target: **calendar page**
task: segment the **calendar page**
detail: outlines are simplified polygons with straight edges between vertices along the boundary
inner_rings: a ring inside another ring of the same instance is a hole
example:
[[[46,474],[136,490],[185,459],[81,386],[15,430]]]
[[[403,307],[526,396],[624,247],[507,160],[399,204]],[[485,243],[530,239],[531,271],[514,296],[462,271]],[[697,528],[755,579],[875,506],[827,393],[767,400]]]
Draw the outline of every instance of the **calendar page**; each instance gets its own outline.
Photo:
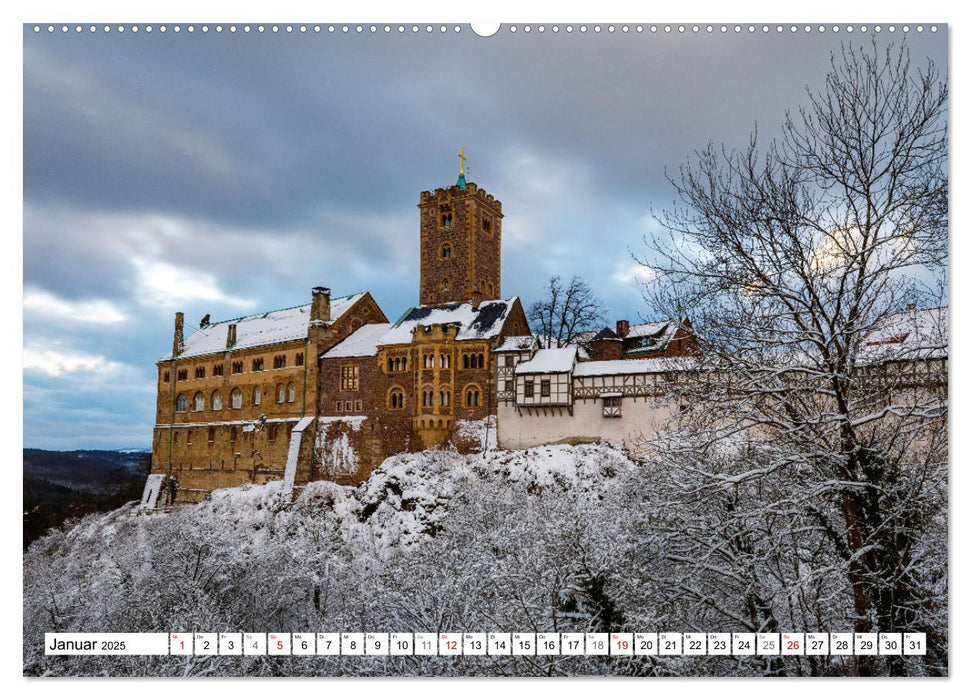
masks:
[[[948,32],[947,23],[502,22],[416,21],[78,21],[76,13],[25,19],[23,42],[23,676],[34,677],[663,677],[939,677],[949,675],[948,446],[949,249]]]

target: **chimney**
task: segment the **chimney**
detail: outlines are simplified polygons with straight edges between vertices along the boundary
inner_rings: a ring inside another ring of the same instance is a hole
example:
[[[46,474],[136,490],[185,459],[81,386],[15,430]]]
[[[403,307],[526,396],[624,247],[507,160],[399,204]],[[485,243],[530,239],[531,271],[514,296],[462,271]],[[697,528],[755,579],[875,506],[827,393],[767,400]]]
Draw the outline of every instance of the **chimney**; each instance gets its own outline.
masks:
[[[317,286],[312,289],[311,322],[316,321],[331,322],[330,299],[331,289]]]
[[[630,323],[626,320],[618,320],[616,323],[616,327],[615,334],[620,338],[626,338],[629,333],[630,327]]]
[[[176,312],[175,317],[175,324],[173,344],[173,357],[180,355],[184,350],[184,316],[183,312]]]
[[[475,289],[472,293],[471,300],[471,306],[473,310],[478,310],[479,307],[482,301],[482,294],[479,289]]]
[[[226,347],[227,349],[232,348],[236,344],[237,340],[237,323],[231,323],[228,325],[227,334]]]

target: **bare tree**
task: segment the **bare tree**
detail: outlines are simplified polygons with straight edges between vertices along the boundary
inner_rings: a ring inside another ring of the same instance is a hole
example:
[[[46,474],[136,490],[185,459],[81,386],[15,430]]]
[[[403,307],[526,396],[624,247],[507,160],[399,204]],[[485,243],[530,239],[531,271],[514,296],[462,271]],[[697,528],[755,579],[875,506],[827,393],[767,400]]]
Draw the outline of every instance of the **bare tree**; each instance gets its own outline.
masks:
[[[528,318],[533,328],[541,337],[545,347],[555,347],[572,342],[578,333],[591,329],[604,321],[605,309],[602,300],[595,296],[587,283],[581,277],[574,275],[566,286],[558,275],[551,277],[545,291],[546,297],[541,301],[536,302],[530,307]]]
[[[847,602],[842,622],[857,631],[926,631],[930,651],[922,673],[946,670],[946,556],[938,530],[946,525],[947,406],[945,361],[935,364],[926,358],[946,356],[946,312],[935,316],[942,326],[922,346],[893,357],[893,342],[877,350],[869,340],[897,322],[909,303],[924,307],[942,303],[946,281],[948,205],[946,108],[948,87],[933,64],[912,67],[906,47],[881,49],[846,46],[834,57],[822,92],[807,91],[807,104],[785,117],[780,138],[761,150],[755,133],[741,152],[710,145],[685,164],[672,182],[683,205],[659,216],[669,234],[648,241],[649,252],[640,260],[655,273],[644,294],[655,309],[673,317],[692,315],[705,370],[680,388],[692,397],[678,444],[668,445],[667,463],[681,470],[679,507],[696,513],[698,525],[682,538],[682,559],[705,569],[709,585],[736,589],[734,615],[747,606],[755,627],[770,628],[781,615],[796,625],[823,614],[828,624],[840,623],[836,599]],[[906,673],[901,659],[886,662],[860,657],[857,673]],[[693,594],[700,605],[726,605],[725,599],[700,589]],[[785,605],[803,607],[799,617],[780,609]],[[833,591],[834,570],[842,587]]]

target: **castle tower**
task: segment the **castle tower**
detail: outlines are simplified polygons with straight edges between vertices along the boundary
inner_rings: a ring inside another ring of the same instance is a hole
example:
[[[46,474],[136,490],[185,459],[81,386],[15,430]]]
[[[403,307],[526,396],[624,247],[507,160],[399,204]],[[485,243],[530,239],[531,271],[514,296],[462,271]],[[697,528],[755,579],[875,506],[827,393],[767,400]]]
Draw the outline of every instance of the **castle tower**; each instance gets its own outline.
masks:
[[[420,194],[420,305],[431,305],[452,302],[469,302],[478,293],[484,299],[501,299],[501,202],[472,182],[466,182],[464,168],[464,153],[460,150],[460,175],[454,187],[436,189],[434,193],[426,191]]]

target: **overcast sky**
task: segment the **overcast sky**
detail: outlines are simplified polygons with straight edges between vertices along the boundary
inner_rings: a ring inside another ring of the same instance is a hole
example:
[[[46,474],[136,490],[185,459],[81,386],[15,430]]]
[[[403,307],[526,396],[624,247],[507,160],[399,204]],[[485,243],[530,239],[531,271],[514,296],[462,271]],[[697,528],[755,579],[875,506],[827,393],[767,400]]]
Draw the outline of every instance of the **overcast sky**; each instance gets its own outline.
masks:
[[[481,39],[464,26],[460,33],[269,34],[160,32],[24,33],[24,446],[58,449],[148,447],[154,421],[156,362],[171,346],[173,314],[183,310],[191,326],[208,312],[214,320],[309,302],[311,286],[326,285],[337,295],[369,290],[392,320],[418,301],[418,193],[455,183],[458,147],[465,148],[470,179],[504,202],[502,295],[533,303],[550,275],[581,275],[607,303],[610,318],[646,318],[631,254],[654,225],[651,212],[671,206],[674,195],[664,176],[709,141],[742,147],[756,122],[763,137],[775,134],[786,110],[803,103],[806,86],[817,89],[840,42],[871,41],[859,32],[709,33],[589,32],[507,32]],[[906,35],[912,59],[946,68],[947,36],[942,32]],[[876,35],[880,46],[904,38],[899,32]]]

